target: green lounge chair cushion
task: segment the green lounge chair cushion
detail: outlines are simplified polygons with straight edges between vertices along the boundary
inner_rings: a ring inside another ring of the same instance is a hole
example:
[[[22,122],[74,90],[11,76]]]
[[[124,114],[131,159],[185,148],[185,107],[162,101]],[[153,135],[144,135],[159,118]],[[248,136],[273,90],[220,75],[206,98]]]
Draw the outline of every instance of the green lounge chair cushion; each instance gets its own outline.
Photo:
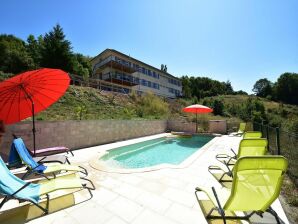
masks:
[[[248,131],[250,132],[245,132],[243,136],[244,139],[251,138],[261,138],[262,136],[262,132],[254,131]]]
[[[243,133],[244,132],[246,127],[246,123],[240,123],[238,133]]]
[[[268,143],[267,139],[263,138],[258,138],[256,139],[243,139],[240,141],[239,148],[238,152],[237,157],[238,158],[245,156],[259,156],[264,155],[267,153],[267,149]]]
[[[80,179],[78,175],[76,174],[69,174],[71,175],[66,175],[60,176],[54,179],[48,180],[43,180],[38,182],[40,185],[40,189],[39,193],[40,195],[44,195],[46,194],[57,190],[68,189],[82,188],[82,184]]]
[[[43,173],[48,174],[46,173],[58,172],[63,170],[67,171],[71,171],[80,172],[82,169],[78,166],[66,164],[50,164],[46,166],[46,171],[45,169]]]
[[[288,164],[287,160],[281,156],[246,156],[238,159],[234,167],[233,172],[234,177],[231,190],[224,188],[216,188],[217,195],[220,203],[222,206],[223,210],[233,212],[266,211],[278,197],[281,189],[282,183]],[[206,193],[214,205],[218,205],[216,199],[210,187],[203,186],[198,188]],[[200,201],[205,199],[199,199]]]
[[[234,176],[232,185],[231,194],[229,198],[223,207],[224,210],[237,211],[264,211],[269,208],[269,207],[278,196],[280,191],[283,179],[283,173],[286,171],[288,163],[284,157],[278,156],[262,156],[258,157],[245,157],[239,158],[237,162],[234,167],[233,172]]]

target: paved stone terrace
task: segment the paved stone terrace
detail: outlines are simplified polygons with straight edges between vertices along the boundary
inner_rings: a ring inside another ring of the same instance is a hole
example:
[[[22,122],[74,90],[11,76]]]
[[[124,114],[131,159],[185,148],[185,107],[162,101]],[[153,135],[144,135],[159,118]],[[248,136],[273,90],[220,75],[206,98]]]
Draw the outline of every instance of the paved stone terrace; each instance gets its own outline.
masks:
[[[116,143],[74,151],[75,156],[69,159],[75,164],[79,164],[87,168],[89,172],[89,176],[94,182],[97,188],[94,192],[94,196],[91,200],[46,216],[30,221],[30,224],[41,223],[46,224],[50,223],[77,224],[81,223],[128,224],[155,224],[159,223],[166,224],[191,224],[196,223],[200,224],[207,223],[196,200],[194,193],[195,187],[199,185],[220,186],[218,182],[207,172],[207,167],[211,164],[218,164],[219,162],[214,158],[217,153],[228,152],[230,147],[236,149],[241,137],[236,137],[223,136],[215,138],[209,148],[204,151],[192,164],[185,168],[181,169],[163,169],[149,172],[125,174],[103,172],[94,169],[89,165],[89,161],[98,155],[98,151],[124,143]],[[273,207],[287,224],[288,222],[278,200],[273,204]],[[276,223],[269,214],[266,219],[263,219],[262,223]]]

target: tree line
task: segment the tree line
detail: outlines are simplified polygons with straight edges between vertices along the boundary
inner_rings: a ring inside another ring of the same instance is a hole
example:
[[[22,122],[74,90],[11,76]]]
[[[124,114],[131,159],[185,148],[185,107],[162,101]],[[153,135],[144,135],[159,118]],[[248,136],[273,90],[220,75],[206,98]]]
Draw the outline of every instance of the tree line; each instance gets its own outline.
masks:
[[[279,101],[286,103],[298,105],[298,73],[284,73],[277,79],[278,80],[274,83],[270,81],[266,78],[259,79],[254,85],[252,90],[257,96],[266,98],[270,100]]]
[[[262,78],[255,83],[252,90],[257,96],[280,102],[298,105],[298,73],[282,73],[275,83],[273,83],[266,78]],[[182,76],[182,85],[183,97],[188,98],[194,98],[194,101],[208,97],[222,95],[248,95],[247,93],[241,90],[239,91],[234,91],[230,81],[222,82],[205,77]]]
[[[194,98],[201,99],[207,97],[221,95],[239,94],[243,94],[247,95],[247,93],[243,91],[234,91],[230,81],[222,82],[205,77],[182,76],[181,81],[182,79],[182,86],[183,96],[186,98],[191,98],[196,97]]]
[[[13,35],[1,34],[0,37],[0,71],[7,73],[17,74],[25,71],[44,67],[51,68],[58,68],[70,73],[80,75],[85,78],[88,78],[92,71],[91,69],[90,58],[81,54],[72,52],[71,42],[66,39],[62,28],[58,23],[54,28],[44,35],[39,35],[37,38],[33,35],[29,35],[26,41],[23,40]]]

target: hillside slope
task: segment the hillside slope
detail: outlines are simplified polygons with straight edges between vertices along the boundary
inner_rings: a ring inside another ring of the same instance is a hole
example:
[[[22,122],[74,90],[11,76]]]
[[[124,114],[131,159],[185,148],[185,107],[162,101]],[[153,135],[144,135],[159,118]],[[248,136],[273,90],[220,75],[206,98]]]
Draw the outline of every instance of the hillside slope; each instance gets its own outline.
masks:
[[[243,109],[252,109],[251,113],[251,117],[255,118],[259,123],[262,120],[272,126],[278,126],[283,128],[287,130],[298,132],[298,106],[296,105],[285,104],[268,100],[268,99],[255,96],[241,95],[224,95],[222,96],[208,97],[201,100],[201,102],[206,104],[211,101],[218,100],[223,103],[224,107],[224,116],[231,117],[235,116],[241,118],[245,120],[243,114]],[[248,108],[252,106],[254,108]]]
[[[164,99],[157,97],[150,93],[141,97],[134,94],[128,95],[117,93],[102,91],[87,87],[70,86],[64,96],[58,101],[44,111],[37,115],[37,120],[52,120],[101,119],[162,119],[166,118],[191,121],[195,121],[195,116],[191,114],[182,113],[182,108],[195,103],[189,99]],[[264,105],[265,118],[274,126],[279,125],[291,130],[298,122],[298,106],[292,105],[282,104],[254,96],[240,95],[225,95],[223,96],[209,97],[201,99],[199,103],[212,105],[211,101],[218,100],[224,104],[223,114],[215,116],[214,114],[200,115],[199,119],[205,121],[212,119],[225,119],[231,121],[240,121],[241,116],[237,112],[241,106],[246,104],[249,99],[257,101]],[[236,111],[236,113],[231,113],[231,111]]]
[[[164,108],[161,108],[165,102],[151,94],[146,97],[140,97],[134,94],[130,95],[103,91],[88,87],[70,86],[64,95],[55,103],[44,111],[40,112],[37,116],[37,120],[71,120],[84,119],[88,120],[97,119],[161,119],[168,116],[167,103]],[[149,112],[147,107],[148,101],[157,104],[158,108],[152,108],[156,111]]]

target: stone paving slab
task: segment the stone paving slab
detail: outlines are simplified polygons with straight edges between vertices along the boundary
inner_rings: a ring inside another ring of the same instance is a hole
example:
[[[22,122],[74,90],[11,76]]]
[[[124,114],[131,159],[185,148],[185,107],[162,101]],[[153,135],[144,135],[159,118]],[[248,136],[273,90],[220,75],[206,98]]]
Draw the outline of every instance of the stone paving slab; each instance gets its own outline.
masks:
[[[175,169],[167,168],[149,172],[124,174],[118,173],[109,173],[94,169],[87,163],[98,156],[100,152],[108,148],[114,148],[118,146],[150,139],[149,137],[142,138],[74,151],[75,157],[70,157],[70,161],[74,164],[79,164],[87,168],[90,176],[97,188],[94,192],[94,197],[90,200],[83,203],[43,217],[33,220],[27,223],[33,224],[40,223],[44,224],[57,223],[67,223],[80,224],[84,223],[111,224],[144,224],[151,223],[156,224],[160,223],[165,224],[182,224],[195,223],[202,224],[207,223],[202,213],[194,195],[194,190],[197,185],[221,186],[208,171],[208,166],[220,163],[215,159],[215,155],[219,153],[230,153],[230,147],[237,151],[237,146],[242,138],[238,137],[223,136],[214,138],[212,144],[206,149],[190,164],[183,168]],[[278,200],[272,205],[286,224],[288,222],[285,215]],[[266,219],[266,223],[274,223],[269,215]],[[150,138],[158,138],[163,135],[156,135]]]

